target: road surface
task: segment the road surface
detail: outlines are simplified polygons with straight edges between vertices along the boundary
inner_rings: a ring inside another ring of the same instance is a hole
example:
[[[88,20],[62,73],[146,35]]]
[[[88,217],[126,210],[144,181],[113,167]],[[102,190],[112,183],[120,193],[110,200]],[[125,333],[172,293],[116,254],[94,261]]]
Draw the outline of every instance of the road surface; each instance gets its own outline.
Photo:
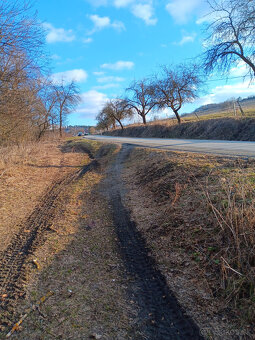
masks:
[[[124,144],[130,144],[141,147],[146,147],[160,149],[165,150],[180,151],[200,153],[204,153],[217,155],[234,157],[251,158],[255,158],[255,142],[233,141],[211,140],[203,140],[181,139],[172,139],[150,138],[140,138],[120,137],[106,136],[94,135],[90,135],[82,138],[95,140],[105,142],[110,142]]]

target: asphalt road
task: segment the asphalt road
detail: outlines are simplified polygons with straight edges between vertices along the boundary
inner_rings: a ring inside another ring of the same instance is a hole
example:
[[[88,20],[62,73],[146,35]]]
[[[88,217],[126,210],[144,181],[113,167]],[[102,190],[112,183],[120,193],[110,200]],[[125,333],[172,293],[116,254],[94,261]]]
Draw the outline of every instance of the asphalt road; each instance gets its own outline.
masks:
[[[255,142],[233,141],[211,140],[203,140],[181,139],[171,139],[149,138],[140,138],[118,137],[106,136],[94,135],[90,135],[82,138],[95,140],[105,142],[110,142],[124,144],[130,144],[141,147],[146,147],[165,150],[181,151],[190,152],[212,154],[217,155],[234,157],[251,158],[255,158]]]

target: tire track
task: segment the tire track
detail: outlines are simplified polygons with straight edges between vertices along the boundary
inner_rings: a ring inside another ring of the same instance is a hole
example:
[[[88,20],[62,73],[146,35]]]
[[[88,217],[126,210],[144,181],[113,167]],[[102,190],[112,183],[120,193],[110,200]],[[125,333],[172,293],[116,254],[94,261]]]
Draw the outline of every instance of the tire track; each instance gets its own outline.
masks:
[[[52,222],[58,207],[58,198],[60,194],[67,186],[84,175],[84,174],[99,165],[94,159],[91,163],[75,172],[70,174],[55,182],[43,197],[41,201],[31,214],[21,226],[18,233],[15,234],[11,242],[4,251],[0,253],[0,329],[11,324],[17,300],[25,294],[23,287],[25,279],[26,269],[26,261],[29,255],[43,242],[44,234],[49,228]]]
[[[139,320],[137,326],[144,335],[145,339],[171,339],[175,340],[194,339],[203,339],[196,324],[184,313],[177,300],[169,288],[164,277],[157,268],[154,260],[149,255],[149,251],[144,240],[138,230],[134,221],[131,220],[130,214],[124,206],[122,200],[124,193],[120,177],[122,164],[128,156],[132,147],[123,146],[117,157],[115,164],[110,171],[111,183],[108,190],[113,213],[113,217],[119,241],[120,251],[128,274],[134,278],[130,288],[130,292],[133,297],[132,299],[136,300],[140,310]]]

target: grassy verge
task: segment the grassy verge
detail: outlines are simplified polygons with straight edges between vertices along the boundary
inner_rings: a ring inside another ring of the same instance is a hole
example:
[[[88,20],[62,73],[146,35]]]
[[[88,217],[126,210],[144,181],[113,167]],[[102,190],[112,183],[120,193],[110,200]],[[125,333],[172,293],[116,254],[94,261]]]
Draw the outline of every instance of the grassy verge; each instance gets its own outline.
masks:
[[[238,324],[231,329],[225,329],[228,336],[249,334],[249,327],[254,327],[255,321],[254,262],[255,248],[254,229],[255,207],[254,192],[255,186],[254,161],[233,160],[210,156],[194,155],[189,154],[137,149],[132,154],[126,168],[124,178],[129,184],[129,193],[127,202],[133,212],[133,216],[154,254],[171,287],[176,293],[180,301],[197,321],[206,336],[219,339],[228,320],[230,325],[234,318]]]

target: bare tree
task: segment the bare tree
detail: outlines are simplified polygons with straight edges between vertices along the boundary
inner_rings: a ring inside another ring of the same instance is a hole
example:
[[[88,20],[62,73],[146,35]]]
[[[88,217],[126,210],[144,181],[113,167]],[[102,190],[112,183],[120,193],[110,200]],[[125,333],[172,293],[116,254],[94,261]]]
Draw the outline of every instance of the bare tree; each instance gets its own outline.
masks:
[[[0,118],[0,129],[1,143],[11,139],[16,141],[31,137],[42,123],[42,115],[45,111],[39,95],[40,86],[38,85],[43,77],[44,68],[46,57],[42,58],[43,52],[44,36],[44,32],[41,25],[35,15],[31,15],[31,7],[28,1],[19,0],[15,1],[8,0],[0,1]]]
[[[48,78],[37,79],[39,88],[38,93],[38,102],[36,110],[40,118],[38,125],[38,135],[37,139],[40,139],[45,132],[51,128],[54,132],[54,127],[58,121],[58,111],[59,107],[58,98],[58,87]]]
[[[44,43],[44,33],[42,27],[35,14],[31,15],[32,8],[31,1],[19,0],[4,0],[0,2],[0,54],[3,56],[13,56],[19,54],[26,54],[30,60],[35,58],[39,58],[43,52],[41,48]]]
[[[133,112],[128,103],[125,99],[112,99],[105,103],[105,104],[100,112],[97,117],[98,124],[97,125],[98,129],[107,129],[107,130],[112,126],[114,129],[116,125],[116,121],[120,126],[122,130],[123,129],[123,125],[122,120],[129,118],[133,115]]]
[[[96,129],[101,131],[102,130],[106,130],[108,131],[111,127],[115,128],[115,119],[111,116],[107,115],[105,110],[102,109],[99,113],[96,118],[97,122],[97,124]]]
[[[39,117],[42,112],[42,106],[40,103],[40,99],[38,95],[39,88],[37,79],[42,75],[36,71],[31,78],[31,72],[27,72],[26,68],[23,67],[23,58],[16,56],[12,58],[12,64],[9,65],[10,67],[6,73],[6,77],[0,81],[0,97],[1,137],[7,140],[11,133],[14,137],[14,131],[21,139],[23,135],[29,135],[36,126],[40,119]]]
[[[112,118],[116,121],[117,121],[121,128],[122,130],[123,128],[122,120],[129,118],[133,115],[133,112],[129,105],[127,101],[123,99],[114,99],[107,102],[102,110],[107,117]]]
[[[204,54],[204,63],[206,71],[210,72],[215,68],[223,72],[228,72],[233,64],[239,61],[243,61],[246,65],[250,73],[251,77],[255,77],[255,47],[254,43],[255,37],[255,2],[251,0],[223,0],[219,1],[213,0],[208,2],[212,11],[208,16],[210,22],[206,28],[206,32],[209,32],[205,41],[205,46],[207,46],[207,50]]]
[[[158,104],[158,102],[156,99],[154,90],[154,86],[152,86],[151,81],[150,79],[144,79],[139,81],[134,81],[127,90],[127,92],[131,94],[130,95],[126,100],[130,108],[140,116],[142,117],[143,123],[144,124],[146,124],[146,116],[156,108]]]
[[[49,60],[45,57],[43,49],[44,43],[44,32],[41,25],[35,15],[31,15],[32,8],[30,1],[20,0],[13,1],[9,0],[0,1],[0,57],[1,55],[0,64],[0,87],[2,81],[6,81],[9,77],[13,75],[12,69],[17,60],[20,60],[19,64],[25,70],[27,75],[30,73],[30,77],[35,77],[35,69],[40,69],[40,73],[42,70],[42,66]]]
[[[79,91],[74,81],[70,82],[72,83],[66,84],[63,80],[62,83],[55,86],[55,89],[57,98],[58,112],[59,132],[61,137],[62,137],[62,133],[63,123],[65,118],[67,114],[71,113],[79,103],[81,99],[79,95]]]
[[[202,82],[198,73],[198,66],[194,65],[191,65],[180,64],[171,68],[167,66],[162,66],[160,75],[155,77],[154,86],[154,93],[157,98],[159,107],[161,108],[167,107],[171,108],[175,115],[180,125],[181,119],[179,113],[179,111],[184,103],[192,102],[196,97],[197,99],[198,90]]]

